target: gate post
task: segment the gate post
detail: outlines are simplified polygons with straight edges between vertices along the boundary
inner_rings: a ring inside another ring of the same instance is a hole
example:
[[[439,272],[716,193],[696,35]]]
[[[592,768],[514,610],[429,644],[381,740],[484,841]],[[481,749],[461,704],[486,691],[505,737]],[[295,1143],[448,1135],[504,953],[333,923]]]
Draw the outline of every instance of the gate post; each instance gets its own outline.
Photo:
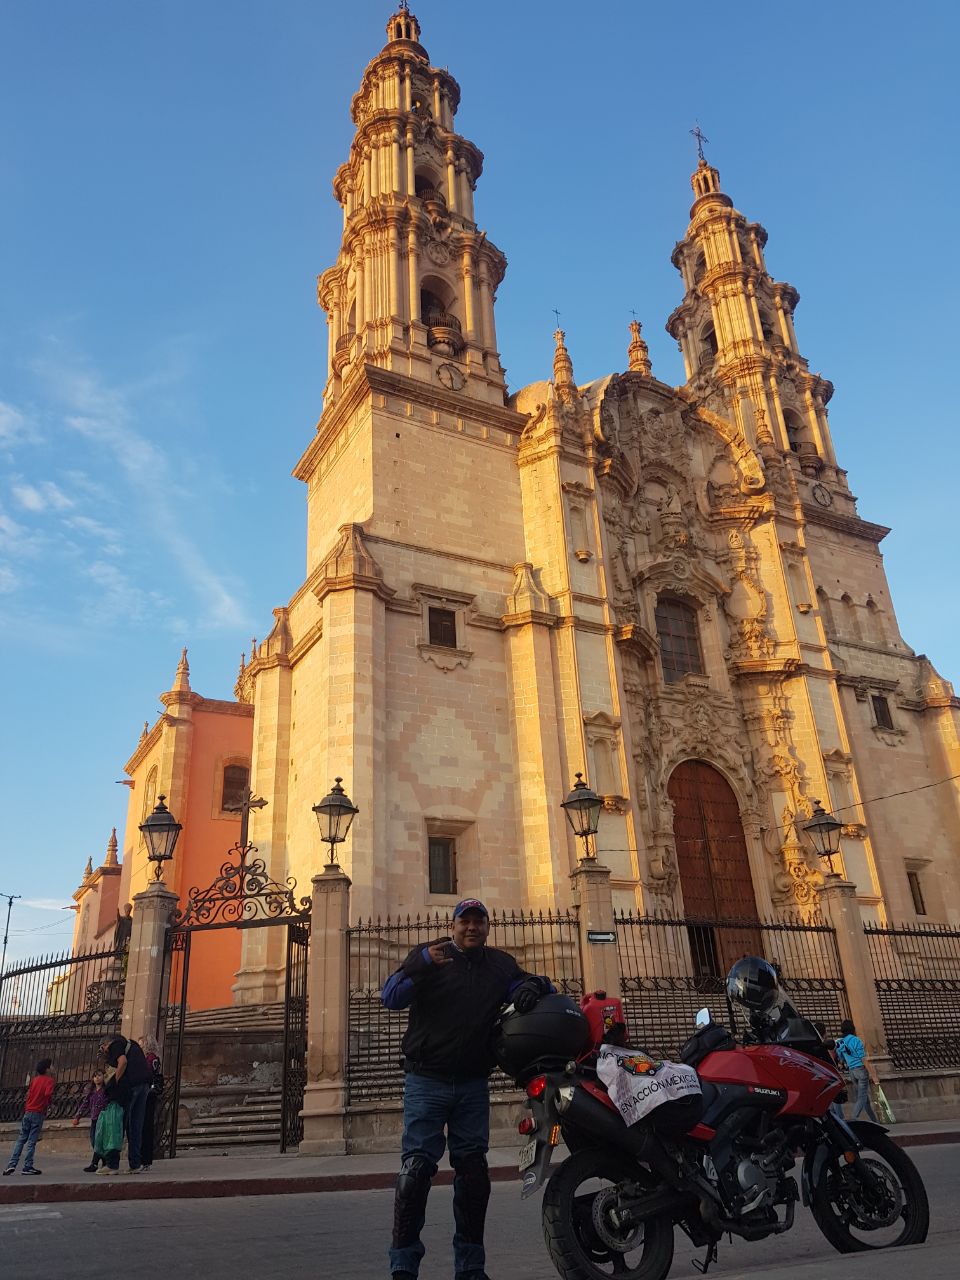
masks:
[[[163,881],[154,881],[142,892],[134,896],[121,1025],[122,1034],[127,1038],[141,1042],[144,1036],[158,1036],[158,1011],[161,1001],[161,989],[164,971],[166,935],[170,920],[179,900],[177,895]]]
[[[574,900],[579,906],[579,920],[584,989],[585,994],[599,989],[618,999],[621,995],[621,974],[610,883],[611,870],[593,859],[580,861],[570,878],[574,893]],[[587,939],[590,932],[610,936],[611,941],[591,942]]]
[[[309,954],[306,1078],[303,1107],[303,1137],[299,1145],[299,1154],[344,1154],[346,1150],[346,1098],[345,1075],[348,1015],[348,970],[347,939],[350,880],[338,866],[327,865],[322,874],[313,877],[310,950]]]
[[[841,969],[852,1019],[875,1065],[887,1056],[886,1036],[877,994],[872,964],[854,884],[845,880],[839,874],[829,873],[818,890],[824,918],[834,928]]]

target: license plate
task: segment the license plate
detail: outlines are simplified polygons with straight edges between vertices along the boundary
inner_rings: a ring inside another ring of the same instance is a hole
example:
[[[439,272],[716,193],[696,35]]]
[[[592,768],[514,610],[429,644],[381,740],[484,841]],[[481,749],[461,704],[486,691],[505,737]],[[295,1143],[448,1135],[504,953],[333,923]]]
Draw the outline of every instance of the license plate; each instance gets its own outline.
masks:
[[[527,1169],[534,1163],[537,1154],[538,1142],[534,1139],[520,1149],[519,1156],[519,1172],[523,1172]]]

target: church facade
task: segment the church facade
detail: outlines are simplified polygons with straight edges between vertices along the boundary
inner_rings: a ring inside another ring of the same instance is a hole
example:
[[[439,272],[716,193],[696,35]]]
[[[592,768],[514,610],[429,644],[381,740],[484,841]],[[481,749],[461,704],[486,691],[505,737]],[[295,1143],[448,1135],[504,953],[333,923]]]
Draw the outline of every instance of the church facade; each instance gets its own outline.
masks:
[[[356,134],[333,187],[344,214],[340,251],[317,285],[329,332],[328,376],[321,418],[294,471],[307,490],[307,547],[305,580],[240,670],[235,704],[208,704],[227,735],[210,777],[198,783],[176,741],[192,691],[182,688],[127,765],[133,780],[156,757],[156,786],[176,814],[222,809],[223,767],[249,765],[251,787],[269,803],[251,817],[251,837],[274,877],[307,886],[323,859],[312,808],[338,774],[360,811],[340,859],[352,882],[352,915],[446,909],[464,892],[503,908],[568,906],[578,852],[560,807],[577,771],[604,797],[597,856],[610,870],[615,905],[633,910],[715,917],[812,913],[821,869],[801,830],[817,799],[843,821],[840,861],[867,919],[960,920],[960,793],[956,781],[912,791],[960,773],[960,699],[900,634],[879,547],[888,530],[861,517],[833,445],[827,410],[833,387],[803,359],[794,325],[798,291],[767,273],[764,229],[739,212],[702,154],[694,175],[689,223],[673,254],[681,300],[666,325],[682,349],[687,381],[677,388],[656,378],[638,322],[630,325],[625,370],[582,385],[559,329],[551,378],[511,392],[496,343],[496,295],[507,260],[475,222],[474,198],[484,157],[455,127],[460,90],[450,73],[430,64],[415,16],[404,8],[389,18],[387,44],[366,69],[351,108]],[[250,930],[234,990],[238,1000],[275,999],[283,965],[266,930]],[[136,849],[143,796],[133,790],[124,851]],[[186,822],[178,857],[209,835]],[[120,899],[136,889],[127,871]]]

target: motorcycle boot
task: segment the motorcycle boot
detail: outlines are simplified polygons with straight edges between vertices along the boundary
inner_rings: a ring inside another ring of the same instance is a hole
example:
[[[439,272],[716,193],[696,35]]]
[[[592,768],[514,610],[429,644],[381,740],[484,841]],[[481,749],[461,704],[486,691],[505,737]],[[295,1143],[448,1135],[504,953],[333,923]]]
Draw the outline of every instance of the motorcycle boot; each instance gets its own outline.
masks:
[[[451,1158],[454,1174],[453,1206],[456,1229],[453,1242],[456,1280],[485,1280],[484,1271],[485,1254],[483,1242],[485,1221],[491,1187],[486,1155],[482,1152],[477,1151]]]
[[[425,1249],[420,1238],[425,1219],[426,1206],[432,1180],[438,1167],[426,1157],[419,1154],[404,1159],[397,1181],[394,1205],[394,1220],[390,1255],[391,1273],[416,1277]]]

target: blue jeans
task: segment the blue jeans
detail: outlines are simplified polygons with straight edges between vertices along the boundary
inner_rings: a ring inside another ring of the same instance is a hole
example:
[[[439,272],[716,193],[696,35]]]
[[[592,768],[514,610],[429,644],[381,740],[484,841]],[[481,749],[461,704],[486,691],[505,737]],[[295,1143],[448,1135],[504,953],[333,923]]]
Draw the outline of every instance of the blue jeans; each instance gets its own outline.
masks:
[[[29,1169],[33,1167],[35,1148],[41,1132],[45,1118],[43,1113],[27,1111],[23,1115],[17,1141],[8,1162],[8,1168],[15,1169],[19,1162],[21,1152],[24,1152],[24,1168]]]
[[[127,1131],[129,1168],[133,1170],[141,1166],[141,1145],[147,1101],[150,1090],[150,1083],[145,1083],[132,1086],[125,1108],[125,1119]]]
[[[489,1087],[486,1079],[442,1081],[408,1072],[405,1078],[403,1115],[404,1125],[401,1152],[403,1162],[418,1156],[428,1161],[434,1173],[447,1145],[454,1168],[468,1157],[485,1155],[489,1145]],[[463,1238],[459,1226],[453,1239],[455,1273],[482,1271],[485,1263],[484,1245]],[[418,1236],[414,1242],[390,1249],[390,1272],[405,1271],[417,1276],[425,1249]]]
[[[854,1107],[852,1119],[857,1119],[860,1114],[865,1112],[868,1119],[877,1123],[877,1117],[872,1106],[870,1095],[870,1081],[869,1074],[864,1066],[851,1068],[851,1076],[857,1087],[857,1095]]]

